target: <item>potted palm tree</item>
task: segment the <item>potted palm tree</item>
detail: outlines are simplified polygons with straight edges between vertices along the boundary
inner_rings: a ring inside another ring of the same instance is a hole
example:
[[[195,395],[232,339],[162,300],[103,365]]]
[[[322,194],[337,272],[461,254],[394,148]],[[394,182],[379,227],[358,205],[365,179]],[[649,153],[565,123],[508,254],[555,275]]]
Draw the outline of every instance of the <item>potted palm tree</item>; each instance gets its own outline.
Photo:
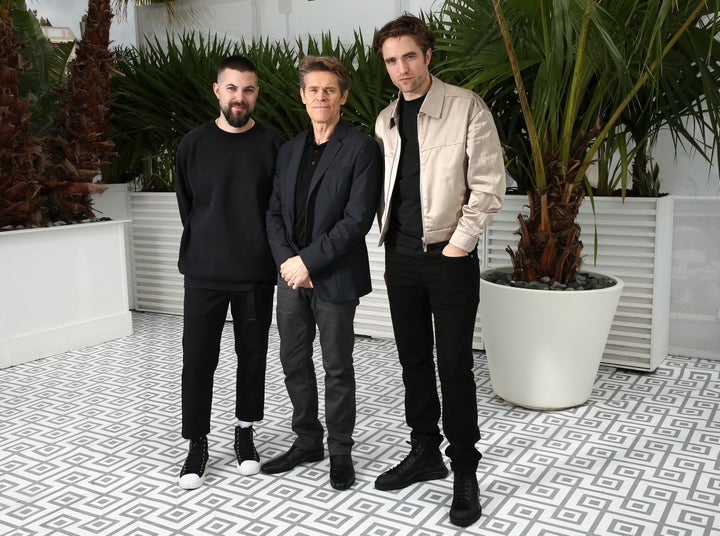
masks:
[[[0,268],[0,367],[78,348],[130,334],[132,326],[128,304],[123,223],[116,222],[75,223],[93,219],[91,194],[103,188],[94,182],[101,163],[112,149],[108,136],[109,77],[113,61],[108,49],[111,14],[109,0],[90,0],[85,34],[78,45],[77,57],[69,67],[67,81],[58,89],[58,104],[52,117],[52,130],[39,138],[32,132],[30,95],[20,95],[21,77],[30,60],[21,56],[23,42],[13,30],[14,15],[27,20],[28,13],[23,0],[1,0],[0,5],[0,71],[3,82],[1,91],[0,208],[0,255],[4,260]]]
[[[518,216],[520,240],[516,250],[509,249],[512,266],[508,271],[511,284],[502,285],[488,280],[482,280],[480,316],[493,386],[498,395],[514,404],[552,410],[581,404],[589,398],[623,283],[617,277],[613,286],[589,291],[527,291],[518,287],[533,286],[541,278],[561,289],[576,287],[583,254],[578,215],[586,197],[595,202],[586,175],[609,136],[617,136],[622,115],[630,105],[639,105],[638,92],[656,96],[663,61],[679,41],[714,11],[702,0],[680,3],[670,1],[632,2],[586,0],[571,2],[495,0],[491,3],[446,1],[443,13],[451,20],[446,47],[455,48],[455,61],[448,64],[455,72],[470,69],[488,82],[488,94],[502,103],[518,103],[499,113],[522,128],[505,132],[514,143],[506,146],[515,165],[514,174],[530,181],[526,201],[529,212]],[[487,22],[480,41],[463,42],[462,36],[470,33],[453,32],[453,21],[468,20],[468,12]],[[591,312],[607,307],[602,318],[587,317],[577,309],[579,300],[589,299]],[[491,13],[494,31],[488,28]],[[542,300],[536,309],[531,301]],[[500,294],[500,303],[490,303]],[[463,55],[456,52],[466,45]],[[637,46],[626,46],[631,39]],[[568,318],[558,315],[570,311]]]

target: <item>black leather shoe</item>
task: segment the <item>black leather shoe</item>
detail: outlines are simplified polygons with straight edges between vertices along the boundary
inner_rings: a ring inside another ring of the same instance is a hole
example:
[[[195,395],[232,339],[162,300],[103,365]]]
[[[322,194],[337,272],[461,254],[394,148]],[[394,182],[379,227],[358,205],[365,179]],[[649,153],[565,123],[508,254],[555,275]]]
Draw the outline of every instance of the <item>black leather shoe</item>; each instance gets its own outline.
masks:
[[[448,471],[443,461],[442,455],[437,447],[430,447],[419,442],[411,439],[411,451],[401,463],[377,477],[375,484],[375,488],[383,491],[401,489],[417,482],[446,478]]]
[[[324,457],[324,451],[322,447],[318,450],[308,451],[299,449],[293,445],[287,452],[262,464],[261,471],[266,474],[274,474],[286,472],[303,463],[321,461]]]
[[[456,471],[454,476],[453,495],[453,499],[449,514],[451,522],[457,526],[466,527],[476,522],[481,516],[482,511],[479,500],[479,489],[477,479],[475,473],[467,471],[460,472]]]
[[[337,490],[345,490],[351,487],[355,480],[355,473],[353,465],[353,461],[351,455],[330,455],[330,482],[332,487]]]

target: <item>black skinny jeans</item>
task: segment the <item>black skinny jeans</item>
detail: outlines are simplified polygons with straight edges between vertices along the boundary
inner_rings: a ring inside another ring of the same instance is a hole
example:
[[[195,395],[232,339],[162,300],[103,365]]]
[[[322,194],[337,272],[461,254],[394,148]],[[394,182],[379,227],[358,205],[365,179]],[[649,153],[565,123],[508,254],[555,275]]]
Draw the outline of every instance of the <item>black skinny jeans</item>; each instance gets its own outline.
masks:
[[[430,253],[422,257],[402,255],[386,248],[386,281],[395,338],[400,362],[402,366],[405,397],[406,422],[411,429],[411,437],[432,447],[439,446],[442,440],[438,424],[442,415],[443,431],[449,443],[446,453],[451,460],[453,470],[475,471],[481,456],[475,445],[480,438],[477,413],[476,387],[473,370],[472,338],[479,299],[479,263],[476,252],[466,257],[452,258]],[[442,412],[437,388],[433,347],[436,342],[437,364],[442,396]]]

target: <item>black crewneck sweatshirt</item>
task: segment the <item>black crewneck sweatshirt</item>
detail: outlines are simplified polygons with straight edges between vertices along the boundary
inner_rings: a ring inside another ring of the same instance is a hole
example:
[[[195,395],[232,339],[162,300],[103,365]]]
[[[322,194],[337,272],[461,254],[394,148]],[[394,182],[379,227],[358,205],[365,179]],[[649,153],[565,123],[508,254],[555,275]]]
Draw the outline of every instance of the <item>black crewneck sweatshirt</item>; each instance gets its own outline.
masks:
[[[223,290],[249,290],[258,286],[274,285],[276,278],[276,269],[268,243],[265,228],[265,214],[272,189],[276,156],[283,139],[280,135],[257,122],[250,130],[242,133],[228,133],[219,128],[214,121],[209,121],[187,134],[180,143],[176,156],[176,191],[180,213],[184,228],[181,241],[178,268],[185,276],[185,286]]]

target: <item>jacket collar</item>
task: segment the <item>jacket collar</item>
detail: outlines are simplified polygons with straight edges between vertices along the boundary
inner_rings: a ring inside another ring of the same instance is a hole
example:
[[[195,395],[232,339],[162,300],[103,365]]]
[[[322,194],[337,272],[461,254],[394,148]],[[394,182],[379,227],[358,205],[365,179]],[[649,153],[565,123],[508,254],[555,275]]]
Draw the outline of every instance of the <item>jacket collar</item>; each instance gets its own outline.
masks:
[[[326,143],[329,144],[333,144],[339,141],[345,137],[350,127],[348,123],[341,118],[335,127],[330,137]],[[306,133],[306,137],[305,144],[313,143],[313,128],[311,124]]]
[[[442,110],[446,91],[446,84],[430,73],[431,81],[431,85],[425,97],[425,99],[421,107],[420,112],[434,118],[440,118],[442,114]],[[401,94],[399,91],[398,97],[393,104],[390,120],[391,127],[399,121],[399,114],[398,105],[400,101]]]

